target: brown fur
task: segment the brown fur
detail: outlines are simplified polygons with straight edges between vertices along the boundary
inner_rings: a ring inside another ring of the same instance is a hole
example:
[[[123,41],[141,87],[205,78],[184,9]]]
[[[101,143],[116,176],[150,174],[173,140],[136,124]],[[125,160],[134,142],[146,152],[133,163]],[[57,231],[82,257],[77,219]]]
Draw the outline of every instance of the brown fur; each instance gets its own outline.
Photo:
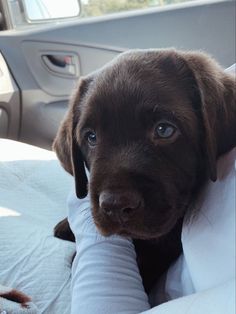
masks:
[[[53,147],[64,168],[75,177],[76,191],[79,198],[85,197],[89,188],[94,220],[101,233],[108,235],[116,233],[134,238],[141,271],[146,289],[150,288],[155,278],[153,270],[158,277],[181,252],[181,243],[180,238],[182,219],[187,210],[191,210],[192,205],[204,182],[208,179],[217,180],[216,165],[217,158],[236,145],[236,123],[235,82],[232,76],[226,74],[220,66],[206,54],[195,52],[183,52],[170,49],[168,50],[141,50],[126,52],[100,70],[80,80],[79,87],[55,140]],[[120,194],[124,196],[122,202],[128,202],[129,195],[134,195],[139,200],[139,204],[124,223],[122,213],[112,217],[101,209],[101,196],[108,192],[111,197]],[[174,136],[168,139],[156,138],[155,127],[162,120],[173,123],[177,130]],[[87,129],[96,131],[97,143],[95,147],[90,147],[86,140]],[[90,171],[90,181],[88,186],[84,163]],[[60,229],[56,228],[56,236],[60,235]]]
[[[8,300],[18,303],[20,303],[23,308],[28,308],[28,304],[27,303],[31,302],[31,300],[28,296],[21,292],[17,290],[13,289],[10,291],[5,293],[1,293],[0,296]]]

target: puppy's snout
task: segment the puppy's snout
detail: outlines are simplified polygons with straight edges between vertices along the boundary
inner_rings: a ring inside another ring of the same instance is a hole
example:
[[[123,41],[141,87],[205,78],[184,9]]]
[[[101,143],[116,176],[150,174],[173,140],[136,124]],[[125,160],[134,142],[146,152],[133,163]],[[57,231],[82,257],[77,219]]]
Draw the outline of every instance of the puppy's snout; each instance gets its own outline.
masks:
[[[112,191],[104,191],[100,194],[99,199],[99,204],[100,208],[105,215],[109,216],[112,220],[120,222],[125,222],[129,220],[135,213],[137,209],[141,206],[142,202],[142,199],[139,194],[133,191],[129,191],[125,192],[119,191],[114,192]]]

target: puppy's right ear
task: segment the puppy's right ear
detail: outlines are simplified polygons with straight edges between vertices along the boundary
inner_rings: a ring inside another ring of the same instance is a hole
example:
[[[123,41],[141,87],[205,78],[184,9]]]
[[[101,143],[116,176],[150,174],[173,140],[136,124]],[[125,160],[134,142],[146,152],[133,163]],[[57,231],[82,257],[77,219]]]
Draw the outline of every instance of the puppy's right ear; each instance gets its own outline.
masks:
[[[53,149],[56,153],[59,160],[60,160],[61,164],[65,170],[74,176],[75,180],[76,194],[78,198],[84,198],[87,194],[87,184],[88,182],[85,170],[84,161],[83,156],[76,138],[75,130],[77,125],[79,121],[79,117],[80,113],[79,107],[81,100],[84,96],[88,88],[89,81],[85,79],[80,79],[77,91],[70,104],[69,109],[58,131],[55,139],[53,143]]]
[[[217,158],[234,147],[236,143],[236,108],[235,99],[236,95],[235,90],[235,79],[232,75],[225,73],[223,69],[210,57],[204,53],[198,52],[185,52],[181,54],[187,62],[188,67],[191,71],[193,75],[195,83],[193,81],[191,86],[195,86],[195,98],[199,97],[200,109],[205,136],[204,141],[204,149],[209,176],[209,178],[214,182],[217,178]]]

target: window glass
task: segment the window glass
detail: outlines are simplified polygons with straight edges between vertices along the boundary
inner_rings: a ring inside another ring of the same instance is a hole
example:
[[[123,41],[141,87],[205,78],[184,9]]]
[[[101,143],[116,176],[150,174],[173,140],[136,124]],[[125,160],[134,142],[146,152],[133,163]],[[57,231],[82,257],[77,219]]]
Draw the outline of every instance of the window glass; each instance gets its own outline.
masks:
[[[82,9],[81,16],[84,17],[90,17],[106,15],[106,14],[122,12],[127,11],[141,9],[156,7],[162,7],[166,5],[186,2],[193,1],[198,1],[196,0],[81,0]]]
[[[202,0],[80,0],[81,7],[80,8],[80,14],[76,15],[79,9],[75,9],[71,4],[78,0],[65,0],[66,4],[66,9],[63,10],[62,1],[58,0],[24,0],[25,9],[23,5],[23,0],[7,0],[11,21],[12,27],[16,29],[18,28],[33,27],[46,25],[49,23],[58,23],[65,22],[72,19],[73,20],[84,18],[97,17],[114,13],[127,12],[151,8],[162,8],[168,5],[180,4],[182,3],[199,2]],[[208,0],[210,3],[218,0]],[[26,11],[26,7],[28,12],[28,17]],[[70,17],[73,13],[75,16]],[[29,15],[32,19],[28,19]],[[55,21],[55,17],[59,18]]]

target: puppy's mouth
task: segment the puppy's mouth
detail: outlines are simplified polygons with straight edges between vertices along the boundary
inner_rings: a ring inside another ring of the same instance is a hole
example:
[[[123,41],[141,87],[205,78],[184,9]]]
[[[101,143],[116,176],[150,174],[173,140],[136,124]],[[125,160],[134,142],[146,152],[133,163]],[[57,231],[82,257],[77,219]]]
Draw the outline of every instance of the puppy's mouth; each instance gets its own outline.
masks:
[[[170,232],[175,225],[179,217],[175,216],[165,220],[158,223],[158,219],[153,219],[153,221],[148,223],[142,222],[143,218],[141,214],[137,218],[138,214],[132,217],[132,220],[126,221],[121,220],[117,221],[114,221],[108,218],[101,215],[94,215],[94,221],[99,231],[102,235],[107,237],[113,235],[118,235],[129,238],[146,240],[155,239],[159,238]]]

